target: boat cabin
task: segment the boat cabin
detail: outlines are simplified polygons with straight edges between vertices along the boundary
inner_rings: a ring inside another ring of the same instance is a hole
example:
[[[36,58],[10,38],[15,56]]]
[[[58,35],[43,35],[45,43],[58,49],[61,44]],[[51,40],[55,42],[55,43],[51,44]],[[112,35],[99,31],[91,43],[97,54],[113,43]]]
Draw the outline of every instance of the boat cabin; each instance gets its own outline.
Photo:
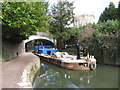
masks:
[[[46,46],[38,45],[40,46],[35,46],[34,49],[34,53],[44,54],[53,55],[53,53],[57,52],[59,50],[52,47],[54,46],[48,45],[44,45]]]

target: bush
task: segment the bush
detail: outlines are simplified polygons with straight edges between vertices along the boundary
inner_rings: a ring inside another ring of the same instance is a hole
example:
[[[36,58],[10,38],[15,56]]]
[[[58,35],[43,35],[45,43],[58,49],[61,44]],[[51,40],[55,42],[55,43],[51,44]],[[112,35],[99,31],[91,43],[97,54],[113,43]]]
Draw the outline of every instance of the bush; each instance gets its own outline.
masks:
[[[113,33],[113,34],[116,33],[119,29],[119,27],[118,20],[108,20],[105,22],[101,22],[96,25],[96,27],[99,31],[100,33],[105,34],[110,33],[108,34]]]

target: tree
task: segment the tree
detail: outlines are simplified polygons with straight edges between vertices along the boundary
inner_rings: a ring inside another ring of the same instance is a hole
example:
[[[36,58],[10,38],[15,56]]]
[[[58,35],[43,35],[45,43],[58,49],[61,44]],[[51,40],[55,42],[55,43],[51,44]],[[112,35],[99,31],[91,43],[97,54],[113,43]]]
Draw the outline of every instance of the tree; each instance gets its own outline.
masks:
[[[120,21],[120,2],[119,0],[118,7],[118,15]]]
[[[119,26],[119,31],[120,29],[120,2],[119,0],[118,7],[118,14]]]
[[[49,18],[47,14],[48,12],[48,3],[46,2],[6,2],[2,4],[2,17],[1,16],[0,18],[2,18],[2,34],[3,41],[17,42],[21,42],[23,40],[29,37],[30,35],[35,34],[39,31],[43,31],[46,27],[47,26],[47,22]]]
[[[106,22],[102,22],[97,25],[98,27],[97,28],[99,31],[100,32],[104,34],[107,34],[110,33],[108,34],[113,33],[113,34],[116,33],[119,29],[119,27],[118,20],[107,20]]]
[[[113,20],[118,19],[118,15],[117,17],[118,13],[118,9],[114,7],[116,6],[114,4],[113,2],[110,2],[110,4],[108,8],[106,7],[102,14],[101,15],[99,19],[99,23],[100,21],[104,22],[102,21]]]
[[[57,42],[58,48],[63,47],[65,41],[69,39],[70,37],[70,33],[69,33],[70,31],[69,26],[72,22],[73,24],[73,15],[74,15],[73,11],[74,7],[73,6],[73,2],[71,2],[71,3],[65,0],[66,1],[60,1],[62,0],[58,1],[58,3],[53,5],[51,10],[51,14],[52,18],[50,21],[50,27],[49,31],[55,36],[55,39],[57,39],[58,44]]]

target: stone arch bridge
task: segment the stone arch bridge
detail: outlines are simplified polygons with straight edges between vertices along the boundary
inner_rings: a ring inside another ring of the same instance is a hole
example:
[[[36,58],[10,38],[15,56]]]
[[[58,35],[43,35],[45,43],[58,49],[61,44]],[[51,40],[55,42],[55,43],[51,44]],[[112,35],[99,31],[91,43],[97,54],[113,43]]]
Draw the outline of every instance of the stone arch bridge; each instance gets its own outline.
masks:
[[[36,35],[31,35],[28,39],[24,40],[25,46],[25,51],[30,52],[34,51],[33,50],[34,45],[35,46],[42,45],[50,45],[54,46],[55,42],[55,40],[51,38],[45,33],[42,32]]]
[[[2,45],[2,59],[0,59],[0,61],[4,61],[9,60],[16,57],[17,56],[21,55],[21,54],[25,53],[25,51],[31,52],[32,50],[33,52],[33,47],[36,45],[54,45],[55,44],[55,40],[54,40],[51,38],[50,38],[49,34],[48,34],[41,32],[36,35],[31,35],[28,39],[24,40],[22,41],[24,42],[17,43],[3,42]]]

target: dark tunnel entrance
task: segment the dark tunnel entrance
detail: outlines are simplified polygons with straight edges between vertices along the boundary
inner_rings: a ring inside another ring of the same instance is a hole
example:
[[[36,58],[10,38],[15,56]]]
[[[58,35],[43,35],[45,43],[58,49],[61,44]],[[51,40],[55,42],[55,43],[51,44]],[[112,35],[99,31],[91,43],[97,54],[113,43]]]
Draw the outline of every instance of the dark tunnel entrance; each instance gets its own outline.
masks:
[[[54,43],[48,40],[44,39],[34,39],[36,40],[32,40],[26,43],[25,44],[25,51],[28,52],[33,52],[35,46],[44,45],[50,45],[54,47]]]

